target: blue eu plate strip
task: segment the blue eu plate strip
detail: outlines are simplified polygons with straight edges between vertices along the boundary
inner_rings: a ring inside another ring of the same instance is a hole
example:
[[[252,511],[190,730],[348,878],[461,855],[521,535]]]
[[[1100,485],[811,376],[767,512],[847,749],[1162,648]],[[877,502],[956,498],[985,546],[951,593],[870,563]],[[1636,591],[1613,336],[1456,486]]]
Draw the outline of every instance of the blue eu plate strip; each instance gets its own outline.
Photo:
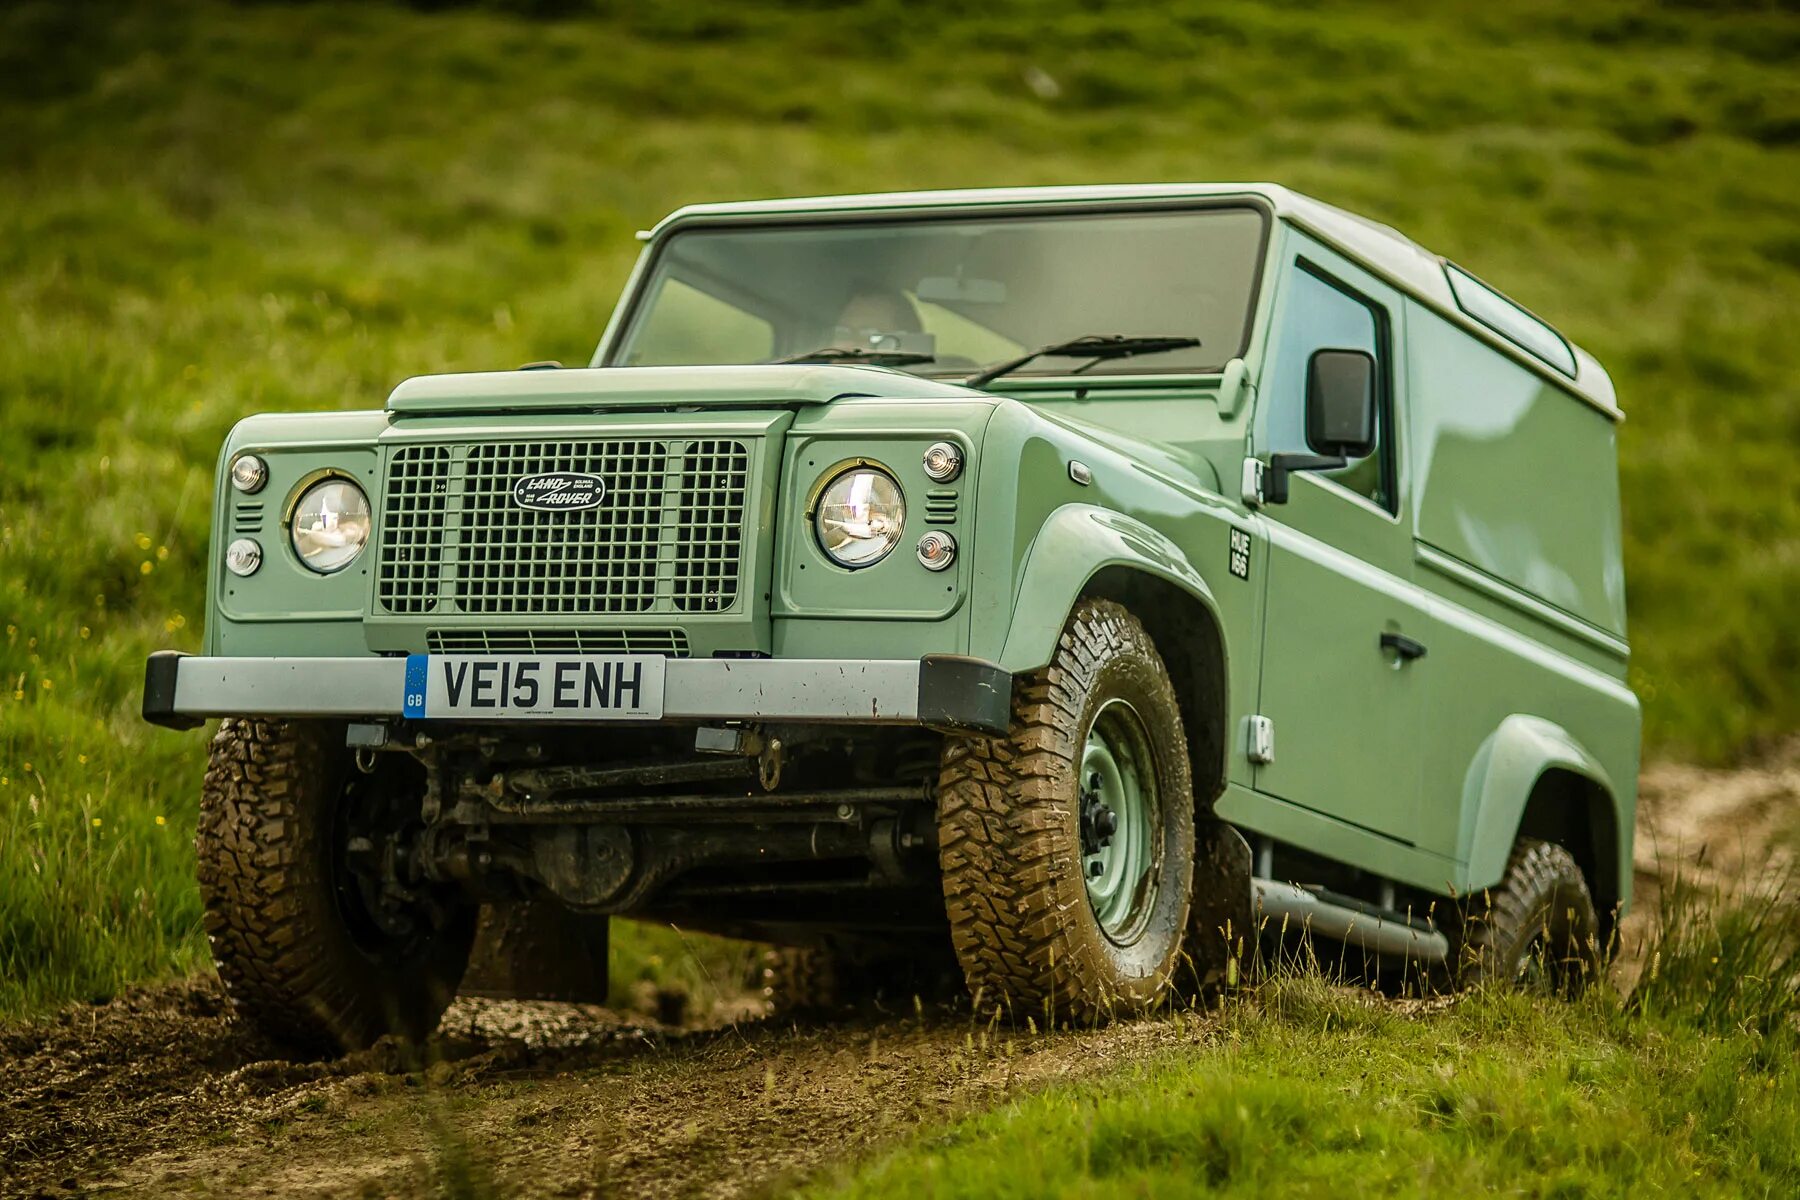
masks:
[[[405,671],[405,686],[403,702],[403,715],[408,718],[422,718],[426,716],[425,708],[428,655],[422,654],[407,655]]]

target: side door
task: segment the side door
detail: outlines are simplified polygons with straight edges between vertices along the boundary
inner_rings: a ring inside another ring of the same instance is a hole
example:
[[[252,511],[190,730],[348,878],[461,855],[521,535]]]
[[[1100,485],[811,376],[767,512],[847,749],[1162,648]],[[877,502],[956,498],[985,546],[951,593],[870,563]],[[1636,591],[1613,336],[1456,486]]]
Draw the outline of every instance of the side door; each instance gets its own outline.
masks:
[[[1411,583],[1413,550],[1402,494],[1403,473],[1395,412],[1402,381],[1398,323],[1404,318],[1401,296],[1347,260],[1295,233],[1280,277],[1274,338],[1258,395],[1253,438],[1256,455],[1307,451],[1304,412],[1309,360],[1320,349],[1360,350],[1375,357],[1377,385],[1377,442],[1374,452],[1335,471],[1293,474],[1287,503],[1262,507],[1268,533],[1264,637],[1258,713],[1272,724],[1274,754],[1253,770],[1256,791],[1412,846],[1420,799],[1424,675],[1430,659],[1403,657],[1395,638],[1426,639],[1431,625]]]

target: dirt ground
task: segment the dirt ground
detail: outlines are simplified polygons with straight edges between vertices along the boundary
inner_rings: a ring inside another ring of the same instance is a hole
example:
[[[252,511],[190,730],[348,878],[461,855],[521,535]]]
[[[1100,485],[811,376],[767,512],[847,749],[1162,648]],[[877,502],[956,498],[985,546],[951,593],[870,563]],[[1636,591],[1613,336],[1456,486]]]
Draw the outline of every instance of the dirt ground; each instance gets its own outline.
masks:
[[[137,991],[103,1005],[72,1007],[47,1020],[0,1033],[0,1195],[456,1196],[486,1194],[559,1197],[656,1194],[719,1197],[764,1194],[922,1124],[993,1104],[1011,1093],[1101,1071],[1155,1050],[1211,1037],[1210,1022],[1192,1015],[1058,1034],[988,1029],[953,1011],[901,1013],[825,1026],[786,1025],[743,1014],[706,1029],[674,1029],[600,1008],[465,1000],[453,1007],[427,1066],[405,1063],[390,1046],[330,1062],[291,1062],[232,1023],[217,983],[197,980]],[[1639,913],[1627,928],[1627,954],[1661,881],[1678,867],[1706,881],[1739,879],[1770,856],[1791,863],[1800,814],[1800,742],[1760,766],[1732,771],[1656,766],[1643,775],[1638,858]]]
[[[769,1191],[869,1144],[1045,1083],[1095,1072],[1158,1048],[1207,1036],[1207,1023],[1196,1017],[1126,1023],[1096,1031],[1042,1035],[991,1032],[949,1011],[807,1027],[756,1020],[703,1031],[668,1031],[599,1008],[459,1000],[428,1067],[410,1071],[387,1046],[334,1062],[290,1063],[234,1028],[216,983],[196,981],[141,991],[101,1006],[75,1008],[0,1042],[9,1068],[0,1086],[0,1192],[9,1195],[413,1196],[487,1194],[558,1197],[625,1195],[737,1196]]]

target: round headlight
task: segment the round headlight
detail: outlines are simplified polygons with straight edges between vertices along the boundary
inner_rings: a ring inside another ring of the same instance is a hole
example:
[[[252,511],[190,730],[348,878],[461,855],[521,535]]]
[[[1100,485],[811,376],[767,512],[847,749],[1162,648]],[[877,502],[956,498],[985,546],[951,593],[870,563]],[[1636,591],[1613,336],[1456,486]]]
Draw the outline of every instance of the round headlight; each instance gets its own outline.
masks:
[[[820,495],[815,515],[815,527],[821,547],[834,562],[851,569],[872,565],[887,555],[901,539],[905,513],[903,496],[897,482],[882,470],[857,466],[834,477]]]
[[[230,470],[231,482],[236,489],[245,494],[253,494],[261,490],[268,478],[268,470],[265,462],[254,454],[246,454],[237,458],[233,463]]]
[[[301,497],[295,509],[291,526],[292,545],[302,564],[318,573],[331,573],[346,567],[358,556],[368,538],[371,524],[371,511],[366,495],[355,483],[339,478],[328,478],[309,488]]]

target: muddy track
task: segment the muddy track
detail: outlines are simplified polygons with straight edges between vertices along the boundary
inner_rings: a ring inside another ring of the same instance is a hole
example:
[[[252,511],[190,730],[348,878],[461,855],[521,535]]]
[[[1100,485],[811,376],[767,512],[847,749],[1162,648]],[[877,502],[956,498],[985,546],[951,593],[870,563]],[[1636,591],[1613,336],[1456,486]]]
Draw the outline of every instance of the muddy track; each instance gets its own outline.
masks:
[[[569,1197],[650,1194],[736,1196],[770,1191],[860,1148],[1054,1080],[1083,1076],[1160,1047],[1207,1037],[1209,1022],[1192,1016],[1072,1033],[991,1032],[964,1013],[945,1011],[809,1027],[750,1021],[702,1031],[668,1031],[591,1007],[462,1001],[451,1011],[425,1065],[407,1063],[388,1045],[332,1062],[288,1062],[231,1023],[217,983],[198,981],[135,992],[105,1005],[75,1008],[0,1040],[9,1069],[0,1085],[0,1195],[412,1196],[474,1194]]]
[[[50,1019],[0,1032],[0,1196],[124,1195],[343,1196],[513,1195],[567,1197],[652,1194],[721,1197],[765,1194],[927,1123],[993,1104],[1007,1095],[1104,1070],[1158,1049],[1208,1040],[1212,1023],[1193,1014],[1068,1034],[989,1029],[963,1009],[873,1017],[800,1027],[754,1018],[752,1000],[715,1028],[682,1030],[598,1008],[463,1000],[453,1008],[424,1063],[405,1062],[391,1045],[330,1062],[290,1061],[231,1022],[218,983],[198,980],[133,992],[103,1005],[71,1007]],[[1769,858],[1790,862],[1800,827],[1800,742],[1757,767],[1724,772],[1664,765],[1644,774],[1638,858],[1639,930],[1658,886],[1677,868],[1710,881],[1743,876],[1745,866]]]

